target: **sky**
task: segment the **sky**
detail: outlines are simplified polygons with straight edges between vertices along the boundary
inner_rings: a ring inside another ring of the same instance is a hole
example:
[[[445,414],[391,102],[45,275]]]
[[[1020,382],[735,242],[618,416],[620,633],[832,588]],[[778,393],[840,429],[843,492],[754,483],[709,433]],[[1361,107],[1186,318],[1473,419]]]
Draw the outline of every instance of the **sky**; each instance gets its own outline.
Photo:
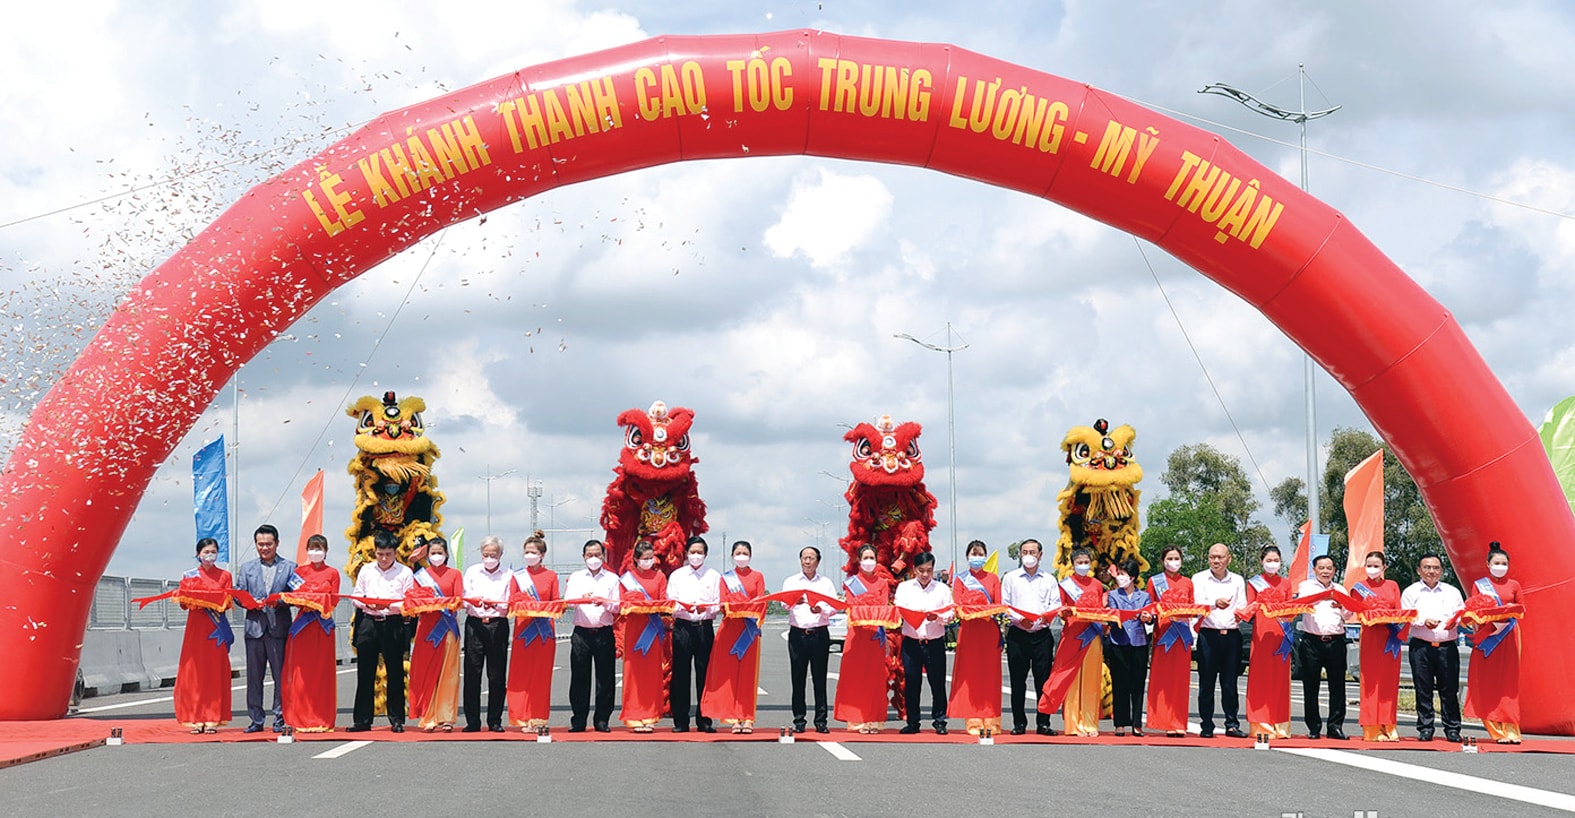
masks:
[[[1146,503],[1159,498],[1166,454],[1202,441],[1242,459],[1275,532],[1268,487],[1306,472],[1302,351],[1252,308],[1154,246],[1046,201],[926,170],[801,156],[673,164],[560,189],[444,230],[337,290],[242,369],[156,473],[109,566],[110,575],[173,577],[189,566],[193,536],[191,455],[221,434],[230,442],[240,540],[266,520],[295,542],[303,484],[320,468],[327,473],[326,527],[339,562],[350,510],[351,401],[390,390],[424,397],[448,532],[501,535],[514,563],[533,524],[526,487],[540,481],[536,526],[550,531],[549,563],[570,564],[594,529],[622,440],[615,416],[658,400],[695,410],[693,446],[713,544],[748,538],[772,587],[796,569],[796,550],[812,543],[831,553],[846,525],[847,427],[885,414],[922,423],[928,488],[941,500],[932,541],[946,564],[951,542],[1055,539],[1055,496],[1068,477],[1058,443],[1068,428],[1103,418],[1135,427]],[[1297,65],[1305,65],[1307,109],[1341,108],[1308,126],[1310,191],[1349,219],[1452,313],[1532,423],[1575,388],[1575,342],[1558,330],[1575,311],[1575,73],[1575,10],[1556,2],[1254,3],[971,2],[963,15],[955,2],[757,2],[476,2],[434,14],[431,4],[270,2],[138,4],[104,1],[27,5],[0,36],[0,222],[0,457],[9,457],[30,411],[131,287],[249,189],[383,113],[539,63],[666,34],[754,33],[803,27],[886,39],[944,42],[1091,85],[1216,132],[1289,180],[1301,178],[1296,128],[1196,90],[1225,81],[1290,110],[1300,106]],[[1321,371],[1314,390],[1320,441],[1335,427],[1371,428],[1351,398]],[[893,337],[904,332],[940,346],[968,344],[952,357],[956,503],[948,477],[948,368],[945,356]]]

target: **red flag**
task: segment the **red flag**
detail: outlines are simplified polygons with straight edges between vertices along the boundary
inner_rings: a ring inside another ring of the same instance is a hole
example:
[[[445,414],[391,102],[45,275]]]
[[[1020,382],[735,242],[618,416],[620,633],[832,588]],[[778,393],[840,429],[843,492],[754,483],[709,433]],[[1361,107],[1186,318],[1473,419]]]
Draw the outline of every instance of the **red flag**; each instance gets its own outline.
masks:
[[[295,562],[300,566],[308,563],[306,551],[307,542],[310,536],[322,533],[323,523],[323,489],[324,473],[320,468],[305,486],[302,496],[302,523]]]
[[[1358,581],[1365,579],[1364,567],[1366,555],[1371,551],[1384,551],[1384,501],[1383,450],[1380,449],[1351,469],[1345,476],[1344,510],[1347,517],[1349,552],[1343,585],[1348,588]]]
[[[1294,583],[1298,584],[1310,577],[1310,568],[1311,522],[1307,521],[1300,527],[1301,537],[1293,557],[1288,576]]]

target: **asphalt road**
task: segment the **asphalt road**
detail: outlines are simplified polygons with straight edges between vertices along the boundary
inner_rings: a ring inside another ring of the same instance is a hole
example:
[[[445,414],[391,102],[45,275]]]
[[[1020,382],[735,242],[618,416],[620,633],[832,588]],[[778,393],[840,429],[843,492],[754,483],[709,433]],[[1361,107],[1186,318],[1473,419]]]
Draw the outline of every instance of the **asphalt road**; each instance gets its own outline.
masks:
[[[1431,752],[1312,751],[1137,746],[949,745],[796,742],[638,743],[433,742],[352,744],[348,733],[344,742],[142,745],[90,750],[0,771],[5,794],[0,813],[24,815],[96,814],[307,815],[600,815],[965,816],[982,808],[1001,815],[1124,815],[1477,816],[1489,813],[1528,815],[1575,811],[1575,786],[1567,757],[1555,755]],[[790,723],[783,624],[767,624],[758,730]],[[173,719],[168,689],[85,700],[84,715],[139,719]],[[555,676],[555,724],[567,724],[567,668]],[[340,724],[348,724],[354,673],[341,675]],[[236,691],[237,725],[245,724],[243,692]]]

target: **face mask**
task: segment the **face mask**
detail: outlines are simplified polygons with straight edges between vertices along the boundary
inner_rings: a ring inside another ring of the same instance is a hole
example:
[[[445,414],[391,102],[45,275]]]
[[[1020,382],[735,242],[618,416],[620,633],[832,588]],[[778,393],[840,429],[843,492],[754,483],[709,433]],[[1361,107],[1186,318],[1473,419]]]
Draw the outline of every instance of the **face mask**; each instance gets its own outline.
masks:
[[[1078,564],[1074,566],[1074,572],[1079,576],[1087,576],[1091,570],[1091,564],[1088,564]]]
[[[1117,586],[1122,589],[1125,589],[1131,586],[1131,577],[1126,575],[1119,575],[1116,579]]]
[[[309,561],[313,564],[321,564],[325,562],[326,552],[319,550],[311,550],[307,552]]]
[[[637,563],[638,568],[642,570],[651,570],[655,564],[655,558],[641,558]]]
[[[585,559],[585,563],[588,570],[594,573],[600,570],[603,565],[603,560],[599,557],[590,557]]]
[[[526,551],[523,557],[524,562],[527,567],[534,567],[540,564],[542,560],[542,555],[534,552]]]
[[[692,553],[688,555],[688,564],[693,568],[699,569],[704,563],[706,559],[706,555],[702,553]]]
[[[1173,573],[1179,573],[1182,563],[1180,559],[1171,559],[1165,561],[1165,566],[1167,570]]]
[[[876,567],[876,560],[872,559],[861,560],[860,566],[863,572],[868,573],[873,573]]]
[[[199,560],[206,565],[211,565],[216,563],[218,559],[217,553],[213,553],[211,554],[203,554],[199,556]]]
[[[746,554],[735,554],[733,557],[733,562],[737,568],[743,568],[748,567],[751,559],[750,555]]]
[[[1021,562],[1023,567],[1030,570],[1036,568],[1039,563],[1038,557],[1031,555],[1022,555]]]
[[[1508,569],[1508,565],[1491,565],[1489,568],[1490,574],[1495,578],[1503,578],[1507,575]]]
[[[1277,575],[1281,569],[1282,563],[1278,561],[1267,561],[1263,563],[1264,573],[1271,575]]]
[[[484,568],[489,571],[496,570],[500,563],[500,559],[496,557],[484,557],[482,561]]]
[[[983,568],[986,561],[986,557],[970,557],[968,561],[970,569],[975,571],[980,570]]]
[[[1370,567],[1366,567],[1366,575],[1368,579],[1376,579],[1382,574],[1382,569],[1378,567]]]
[[[441,553],[429,554],[427,562],[434,567],[442,567],[446,562],[446,555]]]

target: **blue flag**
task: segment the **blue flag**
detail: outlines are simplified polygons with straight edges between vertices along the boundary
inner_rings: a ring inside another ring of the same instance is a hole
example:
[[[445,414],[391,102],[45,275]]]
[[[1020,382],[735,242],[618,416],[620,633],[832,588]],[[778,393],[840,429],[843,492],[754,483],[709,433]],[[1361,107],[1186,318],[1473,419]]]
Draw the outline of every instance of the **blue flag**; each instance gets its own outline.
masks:
[[[219,562],[228,563],[230,559],[230,543],[227,496],[226,467],[224,440],[222,436],[216,440],[204,446],[193,458],[193,480],[195,517],[197,540],[210,536],[217,541],[219,550]]]

